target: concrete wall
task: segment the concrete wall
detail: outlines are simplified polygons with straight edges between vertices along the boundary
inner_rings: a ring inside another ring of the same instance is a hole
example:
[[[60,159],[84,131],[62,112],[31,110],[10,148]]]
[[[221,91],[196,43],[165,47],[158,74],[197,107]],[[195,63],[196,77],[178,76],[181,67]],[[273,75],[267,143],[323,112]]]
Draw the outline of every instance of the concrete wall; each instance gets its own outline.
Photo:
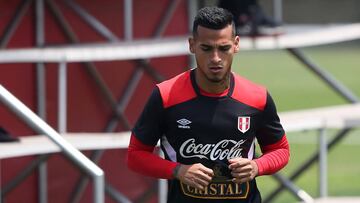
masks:
[[[356,22],[360,22],[360,0],[282,0],[283,10],[283,21],[286,23],[337,23]],[[263,7],[268,15],[272,15],[273,0],[260,0],[259,2]]]
[[[360,0],[282,0],[283,11],[283,21],[286,23],[336,23],[357,22],[360,22]],[[256,0],[261,4],[264,9],[266,14],[273,15],[273,2],[277,0]],[[199,4],[202,6],[216,5],[219,0],[199,0]]]

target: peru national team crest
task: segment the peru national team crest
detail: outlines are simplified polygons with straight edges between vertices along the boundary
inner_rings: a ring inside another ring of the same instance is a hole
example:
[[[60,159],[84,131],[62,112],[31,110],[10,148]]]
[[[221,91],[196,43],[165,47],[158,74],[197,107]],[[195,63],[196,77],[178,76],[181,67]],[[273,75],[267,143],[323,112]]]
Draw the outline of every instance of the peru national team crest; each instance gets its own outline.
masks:
[[[242,117],[238,117],[238,130],[243,133],[247,132],[250,128],[250,117],[246,116]]]

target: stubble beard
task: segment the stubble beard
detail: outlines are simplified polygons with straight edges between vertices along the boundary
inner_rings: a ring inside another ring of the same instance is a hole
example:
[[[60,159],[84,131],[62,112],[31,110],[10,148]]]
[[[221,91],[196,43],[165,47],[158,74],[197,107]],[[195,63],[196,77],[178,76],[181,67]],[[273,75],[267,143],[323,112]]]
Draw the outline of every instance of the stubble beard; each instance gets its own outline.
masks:
[[[210,72],[203,71],[202,68],[198,68],[200,67],[200,64],[197,63],[196,73],[197,71],[200,77],[201,74],[204,81],[202,81],[213,87],[218,86],[216,87],[221,87],[225,90],[226,89],[230,86],[230,81],[231,67],[228,67],[225,73],[213,74]]]
[[[207,80],[211,83],[215,85],[223,86],[225,89],[229,86],[230,82],[230,69],[220,78],[215,77],[217,76],[212,77],[205,74],[204,74]]]

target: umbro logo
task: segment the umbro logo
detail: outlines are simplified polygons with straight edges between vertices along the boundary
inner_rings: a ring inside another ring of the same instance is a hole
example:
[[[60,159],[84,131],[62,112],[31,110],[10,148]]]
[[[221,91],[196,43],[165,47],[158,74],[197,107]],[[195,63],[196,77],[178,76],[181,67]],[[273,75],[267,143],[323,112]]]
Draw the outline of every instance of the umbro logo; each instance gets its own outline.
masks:
[[[189,129],[190,129],[189,123],[190,125],[192,122],[184,118],[183,119],[177,120],[177,123],[181,125],[178,125],[178,128]]]

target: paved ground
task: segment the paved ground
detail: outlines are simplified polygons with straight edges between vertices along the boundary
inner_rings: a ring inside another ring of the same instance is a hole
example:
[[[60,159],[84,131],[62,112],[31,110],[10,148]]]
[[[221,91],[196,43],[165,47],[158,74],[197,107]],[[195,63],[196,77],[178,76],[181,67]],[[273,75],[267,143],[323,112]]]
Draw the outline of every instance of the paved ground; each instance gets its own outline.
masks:
[[[360,197],[331,197],[327,198],[324,198],[316,199],[314,203],[360,203]]]

